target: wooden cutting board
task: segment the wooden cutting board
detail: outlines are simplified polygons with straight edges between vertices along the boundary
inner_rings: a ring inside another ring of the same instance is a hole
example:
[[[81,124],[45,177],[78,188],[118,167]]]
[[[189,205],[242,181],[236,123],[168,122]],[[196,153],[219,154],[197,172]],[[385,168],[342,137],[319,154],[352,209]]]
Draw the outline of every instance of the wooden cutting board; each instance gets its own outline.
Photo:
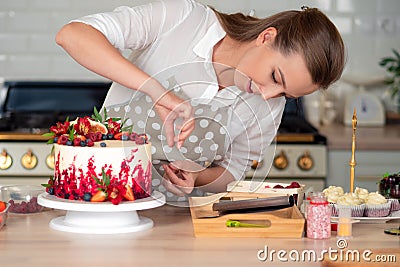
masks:
[[[305,220],[301,213],[295,205],[291,207],[267,212],[245,213],[236,214],[232,213],[222,215],[217,211],[213,211],[213,204],[223,199],[240,200],[259,198],[265,198],[272,197],[264,194],[231,192],[227,193],[221,193],[206,197],[195,197],[189,198],[190,208],[195,237],[205,236],[210,237],[265,237],[288,238],[300,238],[303,236]],[[257,224],[262,223],[269,227],[227,227],[227,221],[233,221]]]

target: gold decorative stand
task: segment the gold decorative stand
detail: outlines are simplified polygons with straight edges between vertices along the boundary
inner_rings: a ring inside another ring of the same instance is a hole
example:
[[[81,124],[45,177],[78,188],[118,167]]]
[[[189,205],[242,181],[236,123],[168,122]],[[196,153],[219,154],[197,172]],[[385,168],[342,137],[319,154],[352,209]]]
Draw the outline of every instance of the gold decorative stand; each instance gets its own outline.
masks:
[[[357,120],[356,113],[356,109],[354,109],[354,111],[352,119],[352,154],[351,159],[349,163],[350,167],[350,192],[354,192],[354,188],[355,170],[356,163],[355,156],[355,151],[356,133]]]

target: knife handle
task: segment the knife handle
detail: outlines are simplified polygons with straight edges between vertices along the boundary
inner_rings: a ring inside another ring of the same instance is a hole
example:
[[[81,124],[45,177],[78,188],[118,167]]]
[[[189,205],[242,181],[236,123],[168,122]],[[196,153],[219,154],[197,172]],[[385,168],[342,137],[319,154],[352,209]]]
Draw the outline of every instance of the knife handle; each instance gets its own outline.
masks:
[[[229,227],[243,227],[250,228],[248,227],[255,228],[267,228],[271,226],[271,222],[268,220],[260,222],[255,223],[251,222],[245,222],[234,220],[227,220],[226,222],[226,226]]]

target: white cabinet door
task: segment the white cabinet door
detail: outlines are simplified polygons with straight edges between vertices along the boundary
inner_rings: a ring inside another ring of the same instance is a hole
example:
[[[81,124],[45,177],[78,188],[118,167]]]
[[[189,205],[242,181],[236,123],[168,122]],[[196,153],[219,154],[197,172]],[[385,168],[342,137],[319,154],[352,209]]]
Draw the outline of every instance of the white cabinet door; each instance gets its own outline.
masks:
[[[385,172],[396,173],[400,171],[400,151],[356,151],[355,158],[356,158],[355,177],[355,182],[354,187],[360,187],[368,189],[370,191],[378,191],[378,186],[377,184]],[[349,162],[351,158],[351,152],[343,150],[328,150],[328,176],[326,180],[327,186],[332,185],[342,186],[347,193],[350,188],[350,169]]]

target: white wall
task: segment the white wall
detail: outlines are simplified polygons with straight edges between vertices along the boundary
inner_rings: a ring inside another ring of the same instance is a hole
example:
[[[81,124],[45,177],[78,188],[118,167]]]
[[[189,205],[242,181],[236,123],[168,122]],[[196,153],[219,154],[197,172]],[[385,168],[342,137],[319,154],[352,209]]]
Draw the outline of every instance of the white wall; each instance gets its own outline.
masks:
[[[54,42],[54,35],[60,27],[71,19],[88,14],[104,11],[108,11],[120,5],[136,5],[152,1],[150,0],[1,0],[0,5],[0,78],[13,79],[101,79],[71,60]],[[400,1],[396,0],[311,0],[307,1],[279,0],[203,0],[199,2],[209,4],[224,12],[248,12],[253,8],[258,16],[264,16],[287,9],[299,9],[302,5],[306,5],[320,8],[335,22],[343,36],[347,46],[349,59],[346,72],[363,76],[383,74],[383,70],[378,66],[378,62],[381,57],[391,54],[391,48],[400,49]]]

